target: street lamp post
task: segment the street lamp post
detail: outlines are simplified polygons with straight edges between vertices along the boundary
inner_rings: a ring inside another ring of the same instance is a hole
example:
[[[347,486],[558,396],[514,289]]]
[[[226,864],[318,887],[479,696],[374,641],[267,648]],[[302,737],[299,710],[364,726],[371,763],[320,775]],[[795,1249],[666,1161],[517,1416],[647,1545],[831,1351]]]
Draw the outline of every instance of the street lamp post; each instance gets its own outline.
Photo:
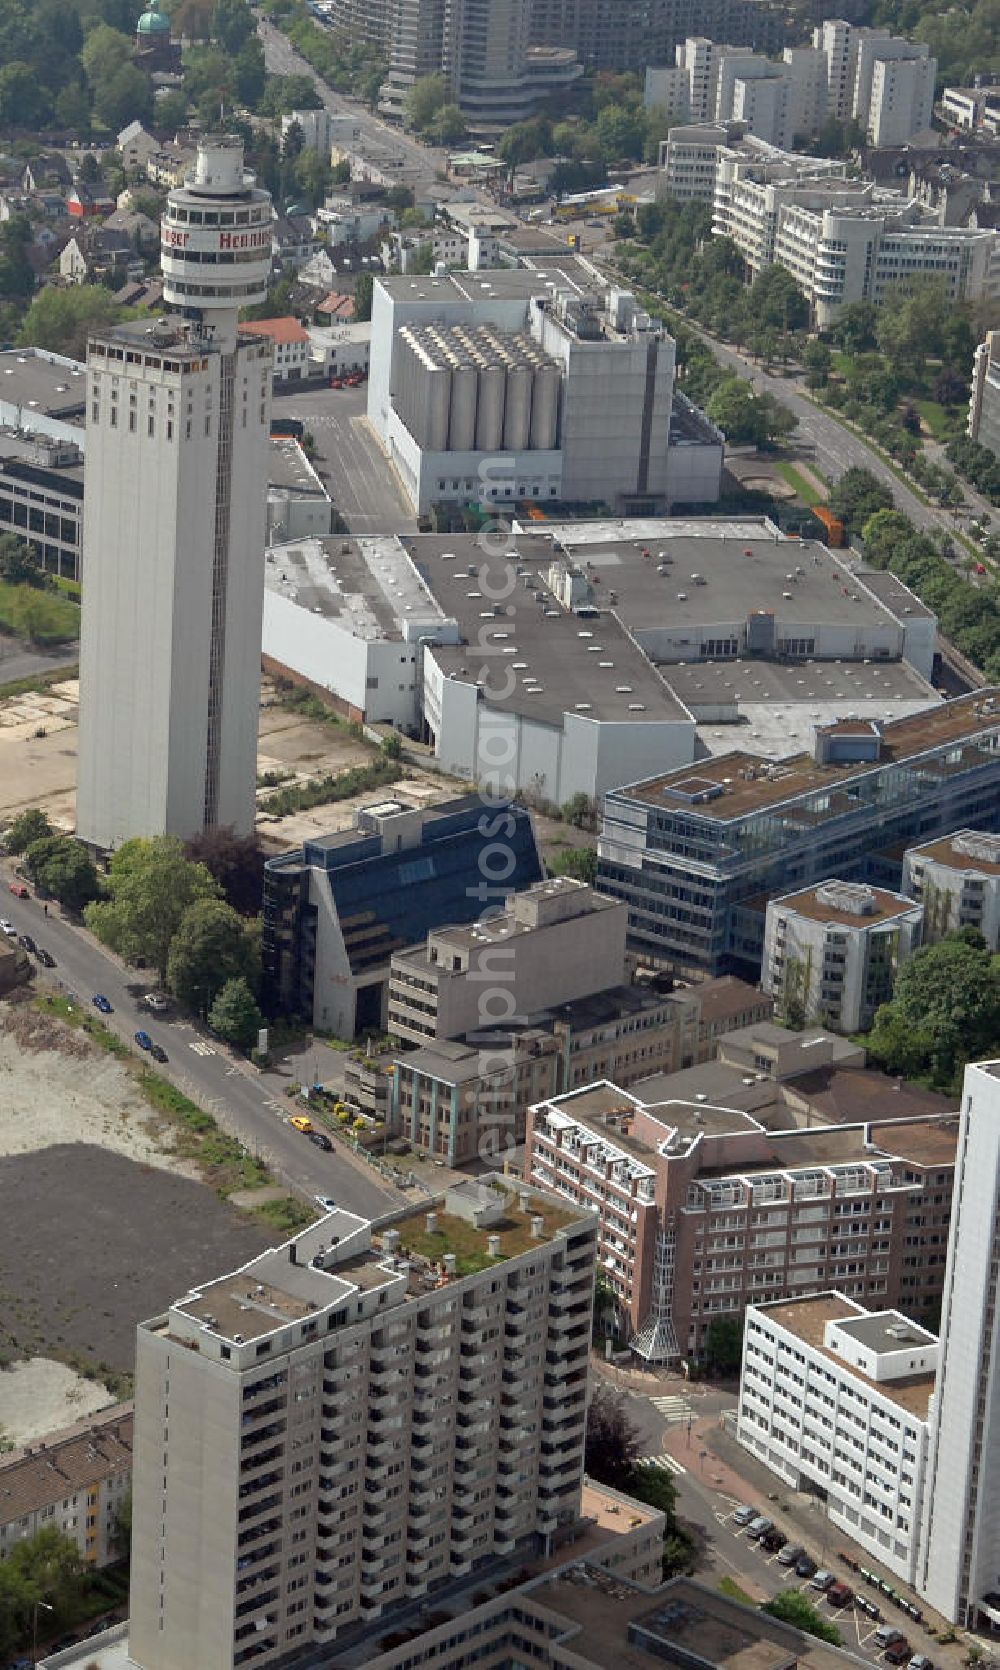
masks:
[[[33,1660],[37,1659],[38,1615],[40,1608],[49,1612],[55,1611],[54,1606],[38,1598],[34,1603],[33,1610],[32,1649],[32,1656]]]

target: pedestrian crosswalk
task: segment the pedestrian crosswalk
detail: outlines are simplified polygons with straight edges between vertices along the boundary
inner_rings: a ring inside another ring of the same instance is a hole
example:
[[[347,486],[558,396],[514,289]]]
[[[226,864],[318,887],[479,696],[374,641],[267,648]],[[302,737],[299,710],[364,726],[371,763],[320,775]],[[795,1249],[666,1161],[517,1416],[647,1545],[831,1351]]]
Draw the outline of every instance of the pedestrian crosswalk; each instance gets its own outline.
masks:
[[[209,1045],[200,1041],[196,1041],[188,1044],[190,1049],[201,1056],[211,1056],[215,1054],[215,1050]]]
[[[652,1405],[665,1420],[679,1422],[689,1420],[694,1412],[689,1398],[679,1395],[668,1396],[654,1397],[649,1400]]]
[[[665,1453],[660,1455],[643,1457],[639,1459],[638,1466],[649,1468],[655,1467],[667,1470],[677,1476],[685,1475],[686,1470],[680,1462],[673,1457]]]

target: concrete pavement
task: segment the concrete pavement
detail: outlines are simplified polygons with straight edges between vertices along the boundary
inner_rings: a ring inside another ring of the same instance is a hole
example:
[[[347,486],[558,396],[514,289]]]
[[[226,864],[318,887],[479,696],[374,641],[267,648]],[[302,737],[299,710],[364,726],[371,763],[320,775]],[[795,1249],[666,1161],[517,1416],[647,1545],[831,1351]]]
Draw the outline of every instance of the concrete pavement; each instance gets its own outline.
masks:
[[[309,1199],[320,1193],[332,1195],[340,1204],[362,1216],[376,1216],[402,1203],[402,1197],[384,1187],[370,1168],[337,1148],[331,1153],[323,1152],[287,1124],[292,1102],[281,1093],[289,1080],[276,1073],[261,1074],[221,1043],[200,1033],[190,1021],[171,1012],[161,1018],[138,1006],[142,993],[155,987],[154,977],[129,968],[50,902],[47,918],[38,899],[18,900],[7,891],[13,866],[0,865],[0,915],[12,921],[20,933],[29,933],[55,957],[57,966],[50,971],[36,966],[36,983],[41,990],[51,986],[89,1006],[94,993],[104,993],[113,1005],[113,1013],[102,1019],[121,1037],[131,1042],[136,1029],[144,1029],[168,1052],[168,1065],[156,1069],[207,1112],[251,1153],[261,1158],[284,1184]]]
[[[341,517],[352,534],[369,536],[416,533],[419,526],[394,471],[367,422],[367,383],[356,389],[323,389],[293,392],[283,397],[282,409],[301,419],[316,443],[315,464],[325,482]]]
[[[0,633],[0,686],[27,678],[37,678],[65,670],[67,677],[78,661],[79,647],[77,642],[66,643],[53,651],[43,651],[29,646],[15,638]]]

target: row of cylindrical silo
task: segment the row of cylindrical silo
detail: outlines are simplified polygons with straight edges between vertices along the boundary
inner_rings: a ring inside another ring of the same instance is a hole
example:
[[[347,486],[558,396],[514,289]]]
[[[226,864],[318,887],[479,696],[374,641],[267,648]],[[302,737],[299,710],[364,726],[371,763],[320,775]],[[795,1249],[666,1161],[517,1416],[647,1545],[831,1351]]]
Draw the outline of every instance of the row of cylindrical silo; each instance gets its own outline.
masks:
[[[559,364],[547,356],[532,338],[522,333],[505,334],[488,326],[430,326],[402,326],[398,336],[393,393],[396,410],[420,446],[426,450],[466,452],[552,450],[557,446],[562,375]]]

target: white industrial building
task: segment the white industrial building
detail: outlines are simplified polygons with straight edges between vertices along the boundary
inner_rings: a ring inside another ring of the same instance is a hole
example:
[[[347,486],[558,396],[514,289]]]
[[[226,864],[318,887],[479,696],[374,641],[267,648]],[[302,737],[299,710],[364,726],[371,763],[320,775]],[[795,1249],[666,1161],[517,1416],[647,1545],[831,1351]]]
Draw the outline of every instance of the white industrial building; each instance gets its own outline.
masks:
[[[170,192],[160,234],[165,301],[175,314],[164,322],[115,328],[92,338],[88,350],[83,603],[81,645],[77,829],[86,842],[107,850],[134,836],[192,835],[211,825],[228,825],[249,834],[254,821],[271,366],[271,343],[237,333],[238,309],[264,297],[271,266],[271,199],[244,170],[242,142],[227,138],[204,142],[185,185]]]
[[[848,1034],[869,1028],[880,1005],[890,1000],[897,969],[921,943],[923,908],[914,899],[863,883],[828,880],[810,887],[770,899],[767,904],[761,985],[776,998],[778,1010],[786,1018],[819,1023]]]
[[[799,734],[810,747],[814,725],[856,713],[872,721],[928,710],[940,700],[930,685],[936,638],[936,619],[894,576],[859,570],[819,544],[784,538],[767,522],[650,520],[515,525],[508,545],[467,535],[308,540],[271,549],[265,566],[264,649],[266,665],[323,689],[351,719],[390,723],[418,737],[450,771],[471,781],[503,776],[512,786],[561,804],[579,791],[595,798],[609,788],[731,746],[732,725],[739,725],[741,743],[763,755],[784,753]]]
[[[1000,331],[989,331],[976,349],[974,357],[967,432],[970,438],[1000,457]]]
[[[990,950],[1000,952],[1000,834],[966,829],[906,850],[903,862],[903,891],[922,904],[924,915],[923,942],[931,943],[961,928],[972,927],[982,934]]]
[[[822,1491],[829,1519],[908,1585],[916,1582],[928,1443],[928,1412],[940,1355],[937,1337],[894,1310],[871,1312],[838,1292],[747,1306],[737,1426],[737,1440],[792,1488]],[[845,1216],[843,1234],[850,1237],[851,1221]]]
[[[621,514],[653,514],[675,504],[716,502],[721,483],[722,437],[692,405],[674,394],[675,343],[624,291],[606,290],[594,270],[573,260],[553,267],[376,280],[373,303],[368,416],[418,513],[438,502],[477,502],[491,507],[507,499],[604,504]]]

